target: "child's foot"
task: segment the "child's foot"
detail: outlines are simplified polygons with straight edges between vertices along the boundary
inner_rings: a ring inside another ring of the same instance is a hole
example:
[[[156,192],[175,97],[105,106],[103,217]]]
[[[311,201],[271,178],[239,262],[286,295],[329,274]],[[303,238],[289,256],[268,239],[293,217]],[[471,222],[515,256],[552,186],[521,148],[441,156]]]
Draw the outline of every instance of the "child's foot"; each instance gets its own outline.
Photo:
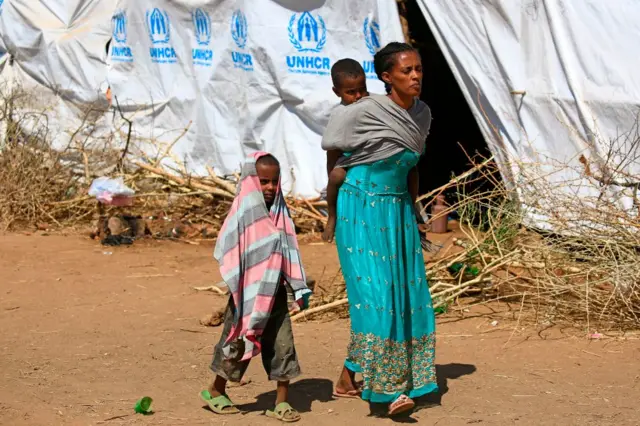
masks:
[[[265,414],[269,417],[279,420],[283,422],[290,423],[299,421],[301,418],[300,414],[286,402],[283,402],[276,405],[276,407],[272,410],[267,410]]]
[[[322,237],[323,240],[330,243],[333,242],[335,232],[336,220],[334,216],[329,216]]]
[[[234,414],[239,413],[239,411],[228,397],[228,396],[215,391],[215,395],[208,390],[203,390],[200,394],[201,399],[205,402],[214,413],[223,415],[230,414]]]

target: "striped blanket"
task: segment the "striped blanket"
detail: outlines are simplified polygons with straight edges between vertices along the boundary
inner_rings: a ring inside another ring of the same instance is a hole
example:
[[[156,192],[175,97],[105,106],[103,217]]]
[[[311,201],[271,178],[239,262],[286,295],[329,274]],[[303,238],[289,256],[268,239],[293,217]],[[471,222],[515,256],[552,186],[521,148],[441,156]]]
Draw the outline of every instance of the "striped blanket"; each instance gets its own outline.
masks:
[[[301,262],[294,225],[280,187],[279,186],[272,208],[267,210],[256,169],[256,161],[267,153],[258,152],[251,155],[243,166],[235,199],[220,231],[214,251],[214,258],[218,261],[222,277],[228,286],[236,308],[235,312],[234,325],[223,349],[224,355],[229,356],[231,343],[239,338],[244,340],[245,351],[242,360],[250,359],[260,353],[260,344],[259,339],[265,328],[273,306],[277,289],[285,281],[290,285],[296,300],[301,307],[311,293],[306,284],[305,274]]]

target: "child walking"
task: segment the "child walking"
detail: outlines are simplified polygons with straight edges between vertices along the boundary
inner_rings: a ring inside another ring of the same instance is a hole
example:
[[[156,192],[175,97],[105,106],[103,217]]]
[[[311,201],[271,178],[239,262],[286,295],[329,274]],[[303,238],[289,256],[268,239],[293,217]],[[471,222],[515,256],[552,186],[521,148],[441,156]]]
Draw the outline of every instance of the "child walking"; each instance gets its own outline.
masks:
[[[354,103],[363,97],[368,95],[365,72],[359,62],[349,58],[338,60],[332,67],[331,72],[334,93],[341,99],[341,103],[331,115],[340,114],[343,107]],[[326,193],[328,212],[328,218],[326,226],[322,236],[323,240],[329,242],[333,242],[336,224],[336,208],[338,191],[346,176],[346,170],[338,165],[336,166],[340,157],[349,154],[336,150],[329,150],[327,153],[327,165],[328,181]]]
[[[226,393],[227,381],[240,382],[252,358],[260,354],[268,379],[277,382],[277,393],[274,409],[266,412],[267,416],[286,422],[300,421],[300,414],[287,403],[289,382],[301,373],[293,340],[286,286],[290,286],[296,302],[301,308],[305,308],[311,291],[307,288],[293,223],[281,190],[279,162],[270,153],[258,152],[248,158],[243,167],[236,197],[221,229],[213,255],[219,263],[221,275],[228,286],[231,294],[225,314],[222,336],[215,347],[211,369],[216,375],[212,384],[200,395],[214,413],[221,414],[233,414],[239,412]]]

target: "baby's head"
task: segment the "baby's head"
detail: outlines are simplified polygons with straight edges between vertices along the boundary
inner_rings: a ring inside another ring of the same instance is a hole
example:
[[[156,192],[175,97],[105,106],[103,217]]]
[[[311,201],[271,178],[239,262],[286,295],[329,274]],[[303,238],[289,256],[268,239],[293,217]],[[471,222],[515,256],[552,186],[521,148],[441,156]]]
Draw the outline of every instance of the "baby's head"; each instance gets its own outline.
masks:
[[[361,98],[368,95],[365,72],[359,62],[349,58],[345,58],[336,62],[331,69],[331,74],[333,85],[333,90],[336,95],[341,98],[342,104],[349,105],[357,101]]]
[[[256,169],[264,199],[268,210],[270,209],[274,202],[278,190],[280,178],[280,166],[278,160],[270,154],[262,156],[256,161]]]

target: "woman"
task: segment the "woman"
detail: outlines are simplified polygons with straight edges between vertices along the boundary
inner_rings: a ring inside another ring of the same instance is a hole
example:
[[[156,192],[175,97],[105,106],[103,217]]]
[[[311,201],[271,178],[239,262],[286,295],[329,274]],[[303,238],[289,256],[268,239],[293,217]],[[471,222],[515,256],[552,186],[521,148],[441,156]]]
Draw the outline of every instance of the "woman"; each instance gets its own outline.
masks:
[[[343,372],[336,386],[336,393],[349,396],[361,391],[354,386],[354,371],[363,374],[362,398],[372,403],[389,404],[389,416],[413,409],[415,404],[412,399],[438,390],[435,371],[435,318],[425,274],[425,269],[414,205],[418,194],[418,173],[416,166],[423,151],[431,120],[429,108],[417,98],[421,93],[422,73],[421,59],[417,51],[407,44],[394,42],[387,45],[374,56],[374,65],[378,76],[385,84],[388,95],[371,95],[344,109],[340,115],[332,116],[323,139],[323,150],[337,149],[351,154],[340,160],[348,172],[338,198],[337,211],[336,243],[350,303],[351,339]]]

